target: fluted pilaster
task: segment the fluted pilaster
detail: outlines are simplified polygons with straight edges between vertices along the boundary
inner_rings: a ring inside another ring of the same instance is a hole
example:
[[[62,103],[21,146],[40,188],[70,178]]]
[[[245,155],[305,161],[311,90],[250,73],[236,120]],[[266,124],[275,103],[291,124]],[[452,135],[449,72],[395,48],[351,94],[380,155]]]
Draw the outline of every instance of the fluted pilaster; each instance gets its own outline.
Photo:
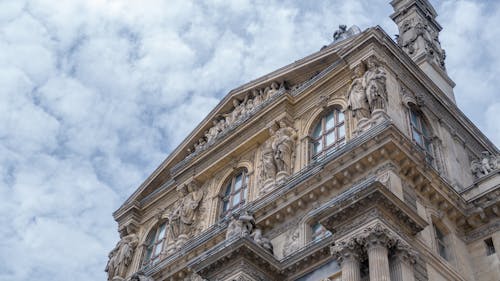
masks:
[[[342,274],[342,281],[360,281],[361,277],[359,256],[359,249],[357,244],[354,239],[348,242],[342,242],[336,245],[331,247],[331,251],[332,255],[336,257],[341,266]]]

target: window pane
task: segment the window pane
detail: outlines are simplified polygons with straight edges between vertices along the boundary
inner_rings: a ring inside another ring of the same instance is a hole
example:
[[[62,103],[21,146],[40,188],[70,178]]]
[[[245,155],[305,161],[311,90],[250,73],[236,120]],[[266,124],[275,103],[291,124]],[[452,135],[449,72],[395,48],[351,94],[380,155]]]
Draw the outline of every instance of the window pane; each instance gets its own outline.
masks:
[[[333,111],[329,113],[326,117],[326,128],[327,130],[333,128],[335,126],[334,113]]]
[[[321,136],[322,132],[321,120],[315,128],[313,132],[313,138],[319,138],[317,137]]]
[[[344,114],[342,112],[338,111],[337,110],[338,114],[338,123],[342,123],[344,120]]]
[[[345,135],[345,127],[343,124],[342,126],[338,128],[339,132],[339,138],[343,138]]]
[[[418,117],[416,113],[412,110],[411,109],[411,113],[410,115],[411,119],[411,123],[416,127],[419,127],[418,122]]]
[[[333,145],[331,144],[335,143],[335,131],[334,131],[330,132],[330,133],[326,135],[326,146]]]
[[[166,223],[162,224],[159,228],[158,240],[161,240],[165,235],[166,229],[165,224]]]
[[[242,173],[241,173],[237,175],[235,179],[235,185],[234,190],[236,191],[240,189],[242,185]]]
[[[229,206],[229,200],[225,200],[227,201],[223,201],[223,212],[226,212],[228,210]]]
[[[428,130],[426,126],[423,122],[421,122],[422,126],[422,132],[424,136],[429,137],[430,135]]]
[[[231,192],[231,186],[232,182],[230,181],[226,187],[225,196],[225,197],[229,197],[229,196]]]
[[[238,192],[239,193],[235,193],[232,198],[232,205],[233,207],[239,204],[241,200],[240,199],[240,193]]]
[[[145,263],[149,262],[149,261],[151,257],[152,251],[152,247],[148,247],[146,251],[145,258]]]
[[[421,146],[423,147],[422,139],[420,133],[414,129],[413,130],[413,137],[416,142]]]
[[[322,149],[322,145],[321,142],[317,142],[313,144],[313,154],[315,155],[319,153],[319,151],[320,153]]]
[[[249,189],[244,189],[242,192],[243,200],[245,200],[246,202],[247,196],[247,190]]]
[[[155,256],[159,255],[161,252],[163,243],[160,243],[155,246],[154,255]]]

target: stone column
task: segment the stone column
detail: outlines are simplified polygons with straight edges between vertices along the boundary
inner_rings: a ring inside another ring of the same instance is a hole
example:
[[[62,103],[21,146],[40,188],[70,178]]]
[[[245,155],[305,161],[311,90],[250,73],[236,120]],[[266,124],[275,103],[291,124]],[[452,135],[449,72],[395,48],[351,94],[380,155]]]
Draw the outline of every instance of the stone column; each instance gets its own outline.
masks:
[[[379,225],[378,225],[373,228],[367,229],[365,235],[362,239],[363,243],[366,247],[368,255],[370,281],[391,281],[390,276],[388,253],[388,248],[392,245],[394,240],[392,239],[387,230],[383,228]]]
[[[357,243],[353,240],[347,242],[341,242],[336,245],[331,247],[331,251],[332,255],[336,257],[341,266],[342,274],[342,281],[360,281],[361,277],[359,256],[359,249]]]
[[[391,259],[390,264],[390,271],[391,281],[415,281],[414,272],[415,257],[415,253],[411,250],[409,246],[403,245],[398,244],[394,249],[394,253]]]

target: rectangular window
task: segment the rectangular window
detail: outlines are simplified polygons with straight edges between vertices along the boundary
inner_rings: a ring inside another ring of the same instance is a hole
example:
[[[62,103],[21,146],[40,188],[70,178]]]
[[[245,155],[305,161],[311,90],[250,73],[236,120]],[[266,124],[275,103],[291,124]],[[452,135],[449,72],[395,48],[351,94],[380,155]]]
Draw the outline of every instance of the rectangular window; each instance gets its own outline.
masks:
[[[496,250],[492,239],[491,237],[485,240],[484,241],[486,248],[486,255],[488,256],[496,253]]]
[[[434,225],[436,237],[437,246],[439,255],[443,258],[447,260],[448,260],[447,249],[445,240],[445,236],[439,228],[435,225]]]

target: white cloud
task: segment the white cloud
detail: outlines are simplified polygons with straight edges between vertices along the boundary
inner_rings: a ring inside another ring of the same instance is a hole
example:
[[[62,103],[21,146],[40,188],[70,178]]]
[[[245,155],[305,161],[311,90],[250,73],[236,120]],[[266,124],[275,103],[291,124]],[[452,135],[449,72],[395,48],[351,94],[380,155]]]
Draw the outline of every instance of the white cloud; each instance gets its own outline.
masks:
[[[107,254],[118,238],[111,214],[186,135],[192,130],[229,90],[320,49],[331,41],[332,33],[340,23],[359,25],[362,29],[379,24],[391,35],[396,33],[396,27],[388,17],[392,11],[388,1],[315,1],[314,5],[301,1],[165,1],[157,0],[139,1],[67,0],[55,2],[51,0],[7,0],[0,3],[0,121],[0,198],[7,198],[0,207],[0,280],[71,280],[104,279]],[[447,1],[436,3],[444,30],[441,37],[448,54],[447,63],[450,75],[457,83],[456,94],[459,105],[495,143],[500,143],[497,118],[500,101],[494,85],[499,74],[500,57],[496,51],[496,40],[500,35],[498,27],[500,16],[499,4],[476,1]]]

